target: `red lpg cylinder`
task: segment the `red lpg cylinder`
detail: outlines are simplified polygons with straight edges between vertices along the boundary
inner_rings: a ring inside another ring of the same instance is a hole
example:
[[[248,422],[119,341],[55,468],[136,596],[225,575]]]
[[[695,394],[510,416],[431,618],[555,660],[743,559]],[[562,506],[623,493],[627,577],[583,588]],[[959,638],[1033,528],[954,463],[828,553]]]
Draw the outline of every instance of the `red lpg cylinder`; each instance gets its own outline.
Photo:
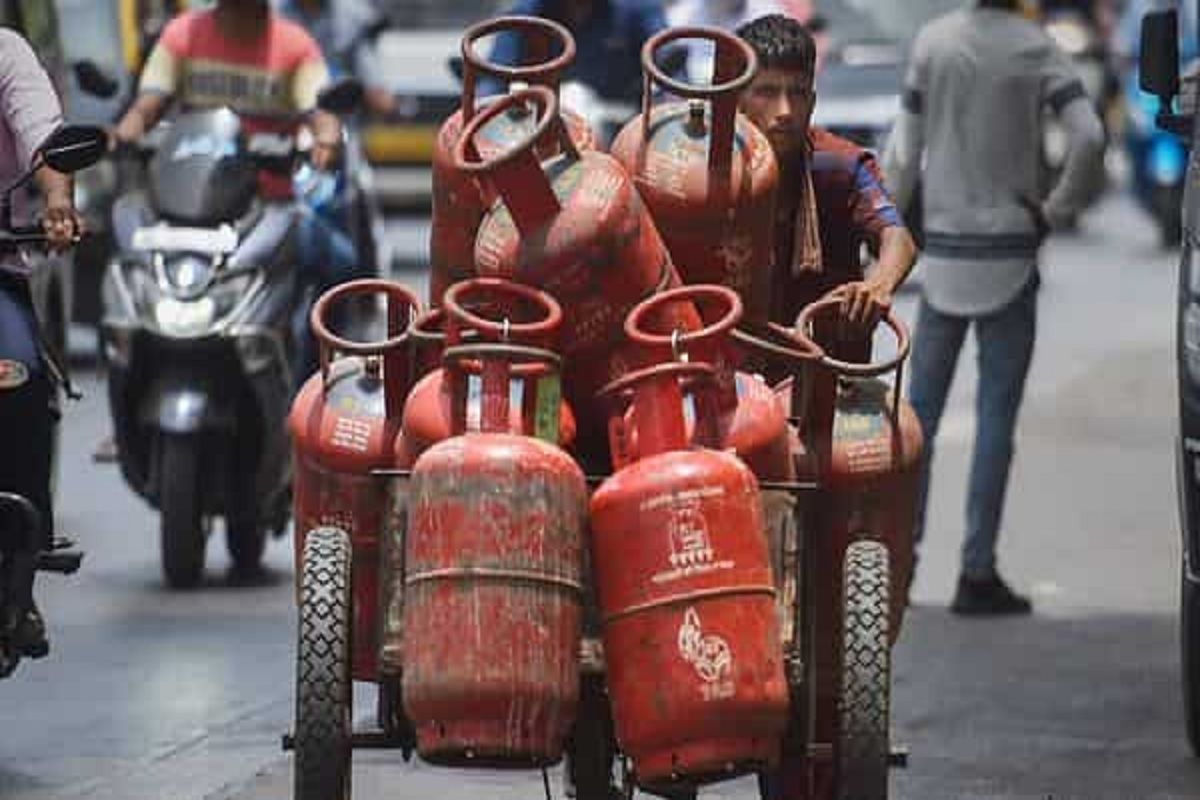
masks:
[[[391,466],[402,405],[411,385],[408,327],[419,303],[413,294],[400,284],[381,280],[361,280],[345,283],[325,293],[314,306],[311,316],[312,329],[320,344],[320,371],[304,384],[293,403],[288,422],[294,450],[293,500],[296,564],[300,563],[307,532],[322,526],[335,526],[349,533],[353,552],[353,679],[375,681],[378,677],[379,618],[377,570],[379,543],[387,501],[386,485],[371,475],[372,470]],[[351,342],[333,334],[325,322],[332,307],[346,297],[380,293],[387,298],[388,340],[375,343]]]
[[[697,394],[698,402],[710,404],[708,411],[700,415],[715,420],[715,440],[706,442],[697,437],[694,409],[688,409],[689,440],[733,452],[746,463],[761,481],[794,481],[795,472],[785,408],[765,381],[735,368],[743,357],[732,337],[742,317],[742,301],[733,289],[712,285],[697,285],[666,291],[644,301],[630,312],[624,325],[626,337],[641,349],[650,363],[677,360],[695,361],[713,365],[717,371],[712,392]],[[701,316],[703,328],[686,333],[663,325],[662,311],[678,301],[690,302]],[[626,427],[632,438],[638,427],[630,420]],[[623,455],[629,460],[638,460],[633,450]]]
[[[778,167],[769,141],[747,118],[737,113],[738,96],[758,71],[754,50],[734,35],[714,28],[676,28],[661,32],[647,41],[641,54],[645,81],[642,114],[626,125],[612,146],[612,155],[626,167],[649,208],[685,284],[721,284],[737,291],[745,303],[747,318],[755,323],[766,323],[769,314]],[[671,79],[656,64],[655,57],[663,48],[682,39],[712,41],[715,55],[712,85],[692,85]],[[653,106],[653,97],[657,86],[687,100]]]
[[[491,208],[481,225],[475,251],[479,274],[506,277],[544,289],[565,306],[561,346],[567,363],[563,391],[581,420],[595,424],[580,431],[585,451],[598,439],[603,450],[603,412],[593,404],[595,391],[637,362],[632,348],[622,341],[621,326],[625,316],[636,303],[660,290],[679,285],[678,277],[652,220],[624,169],[612,157],[596,152],[581,152],[573,146],[557,113],[557,97],[545,88],[533,87],[502,99],[477,116],[463,133],[456,152],[457,167],[494,186],[503,200]],[[494,117],[505,113],[512,105],[532,102],[541,109],[537,131],[503,152],[481,159],[475,149],[476,134]],[[565,153],[540,164],[532,146],[552,129],[556,130]],[[669,311],[680,330],[693,330],[700,323],[693,308],[677,303]]]
[[[473,360],[483,363],[482,414],[479,431],[468,432],[466,394],[454,391],[455,436],[431,447],[417,460],[411,478],[406,556],[403,703],[416,728],[420,755],[435,763],[486,766],[544,765],[559,760],[575,713],[578,697],[583,532],[587,497],[583,473],[560,448],[538,439],[509,433],[509,364],[525,362],[557,367],[555,354],[540,349],[506,344],[483,343],[447,347],[445,361]]]
[[[509,83],[518,82],[557,88],[559,77],[575,59],[575,43],[569,31],[558,23],[538,17],[505,16],[485,21],[469,28],[462,39],[463,89],[461,107],[444,122],[437,137],[432,158],[432,207],[430,245],[430,305],[440,305],[443,293],[454,282],[474,276],[474,237],[490,202],[470,175],[464,174],[454,166],[453,153],[464,126],[474,118],[479,106],[491,101],[474,97],[479,76],[489,76]],[[505,149],[512,143],[526,137],[536,122],[527,105],[512,105],[505,114],[495,117],[479,131],[475,144],[485,156]],[[490,63],[475,51],[478,40],[499,33],[522,36],[526,51],[534,56],[534,63],[513,67]],[[596,149],[594,135],[582,117],[562,108],[563,120],[573,145],[580,150]],[[536,147],[545,158],[558,152],[558,139],[542,136]]]
[[[497,278],[479,278],[456,283],[444,295],[445,306],[422,315],[413,325],[421,342],[419,361],[426,361],[435,350],[439,356],[444,346],[477,341],[504,341],[536,347],[554,345],[563,316],[561,307],[550,295],[528,286]],[[396,441],[396,467],[410,468],[423,451],[451,435],[453,380],[462,381],[467,392],[468,414],[478,416],[480,406],[478,365],[462,362],[429,372],[416,382],[404,406],[402,432]],[[558,393],[559,375],[539,363],[513,366],[510,388],[510,432],[534,435],[539,409],[533,404],[536,398],[548,403],[551,394]],[[558,425],[557,444],[569,449],[575,438],[575,419],[568,404],[561,402],[555,419]],[[435,330],[439,322],[446,327],[441,333]]]
[[[755,477],[733,454],[688,447],[680,378],[711,379],[715,372],[710,365],[675,362],[635,371],[604,388],[607,396],[633,389],[641,459],[608,478],[592,496],[590,507],[592,562],[602,620],[608,683],[619,745],[632,760],[637,783],[648,787],[686,786],[724,778],[776,762],[788,711],[788,694],[782,666],[782,650],[760,498]]]

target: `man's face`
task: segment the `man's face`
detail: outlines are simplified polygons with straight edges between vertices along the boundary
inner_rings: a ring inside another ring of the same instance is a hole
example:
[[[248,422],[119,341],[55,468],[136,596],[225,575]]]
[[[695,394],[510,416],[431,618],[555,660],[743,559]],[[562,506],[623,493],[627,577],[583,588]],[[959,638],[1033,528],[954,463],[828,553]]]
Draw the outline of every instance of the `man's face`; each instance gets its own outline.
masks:
[[[797,70],[765,68],[760,70],[752,82],[742,94],[739,103],[741,111],[768,137],[777,156],[781,158],[802,152],[805,146],[815,99],[812,76]]]

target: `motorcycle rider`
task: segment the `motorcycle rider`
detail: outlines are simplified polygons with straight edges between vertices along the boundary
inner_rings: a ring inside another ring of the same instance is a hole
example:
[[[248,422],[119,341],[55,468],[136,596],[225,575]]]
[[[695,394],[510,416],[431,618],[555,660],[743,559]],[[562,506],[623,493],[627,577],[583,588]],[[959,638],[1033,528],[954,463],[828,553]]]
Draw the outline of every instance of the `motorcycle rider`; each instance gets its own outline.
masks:
[[[317,43],[302,27],[272,11],[268,0],[218,0],[212,9],[183,12],[168,24],[148,58],[141,78],[138,96],[112,133],[117,142],[135,142],[163,117],[173,100],[190,109],[228,107],[239,115],[245,133],[295,134],[302,122],[314,134],[309,160],[318,171],[329,171],[337,164],[342,148],[342,126],[336,116],[317,107],[318,94],[329,82],[329,71]],[[352,245],[337,247],[322,219],[301,209],[298,234],[305,280],[321,289],[337,283],[352,275],[357,263]],[[287,201],[293,198],[290,177],[264,172],[259,176],[259,194],[268,200]],[[307,314],[298,314],[296,329],[299,353],[297,379],[303,379],[307,366],[315,362],[314,348],[306,324]]]
[[[47,549],[53,535],[51,484],[53,430],[57,420],[57,390],[63,374],[44,347],[20,256],[6,256],[0,266],[0,427],[6,438],[5,456],[0,459],[0,491],[17,493],[29,499],[40,513],[42,526],[32,548],[7,560],[9,596],[0,600],[5,616],[0,622],[17,654],[37,658],[47,655],[49,648],[44,622],[33,598],[33,587],[38,550]],[[29,169],[37,148],[62,122],[62,110],[50,79],[27,42],[14,31],[0,27],[0,189],[9,186]],[[70,247],[83,232],[83,221],[73,205],[73,183],[70,177],[43,165],[33,175],[43,198],[41,224],[53,249]],[[25,209],[14,209],[18,223]]]
[[[918,252],[887,191],[873,155],[850,142],[809,124],[816,100],[814,85],[816,45],[809,30],[795,18],[774,13],[738,27],[737,34],[757,52],[760,70],[740,98],[739,109],[768,137],[779,163],[780,177],[776,224],[775,292],[772,316],[775,321],[791,326],[803,307],[836,288],[843,299],[843,319],[867,333],[891,307],[894,295],[909,273]],[[859,252],[864,242],[878,259],[870,275],[865,275]],[[869,338],[853,346],[858,359],[869,346]]]

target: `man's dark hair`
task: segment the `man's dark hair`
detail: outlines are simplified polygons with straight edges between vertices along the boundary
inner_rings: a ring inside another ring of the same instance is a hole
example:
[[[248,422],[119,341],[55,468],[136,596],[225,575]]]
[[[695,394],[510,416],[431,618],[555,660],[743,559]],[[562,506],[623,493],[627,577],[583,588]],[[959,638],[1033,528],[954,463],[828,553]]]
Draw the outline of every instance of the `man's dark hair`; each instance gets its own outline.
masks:
[[[812,35],[799,21],[781,14],[771,14],[753,20],[742,25],[736,30],[736,34],[750,45],[757,55],[760,68],[775,68],[800,71],[807,76],[814,75],[816,48]]]

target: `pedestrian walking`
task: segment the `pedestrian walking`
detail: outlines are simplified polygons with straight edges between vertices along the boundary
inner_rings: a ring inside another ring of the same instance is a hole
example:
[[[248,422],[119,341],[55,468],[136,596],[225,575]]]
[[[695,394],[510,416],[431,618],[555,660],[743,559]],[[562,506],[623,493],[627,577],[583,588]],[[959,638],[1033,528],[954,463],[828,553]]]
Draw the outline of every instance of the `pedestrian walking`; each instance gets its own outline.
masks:
[[[965,615],[1023,614],[1032,611],[1030,600],[1012,590],[997,571],[996,546],[1014,449],[1014,431],[1034,347],[1039,279],[1038,256],[1045,235],[1077,214],[1086,199],[1090,171],[1097,168],[1105,139],[1101,124],[1068,59],[1036,23],[1025,16],[1029,0],[981,0],[931,21],[916,36],[909,68],[902,110],[885,153],[884,170],[900,208],[907,208],[919,178],[922,182],[926,231],[921,300],[913,343],[909,399],[923,427],[926,443],[915,531],[918,543],[924,530],[931,464],[939,424],[966,332],[973,327],[978,344],[977,424],[967,497],[960,577],[950,610]],[[1070,138],[1069,154],[1058,180],[1045,195],[1040,153],[1047,110],[1059,117]]]

